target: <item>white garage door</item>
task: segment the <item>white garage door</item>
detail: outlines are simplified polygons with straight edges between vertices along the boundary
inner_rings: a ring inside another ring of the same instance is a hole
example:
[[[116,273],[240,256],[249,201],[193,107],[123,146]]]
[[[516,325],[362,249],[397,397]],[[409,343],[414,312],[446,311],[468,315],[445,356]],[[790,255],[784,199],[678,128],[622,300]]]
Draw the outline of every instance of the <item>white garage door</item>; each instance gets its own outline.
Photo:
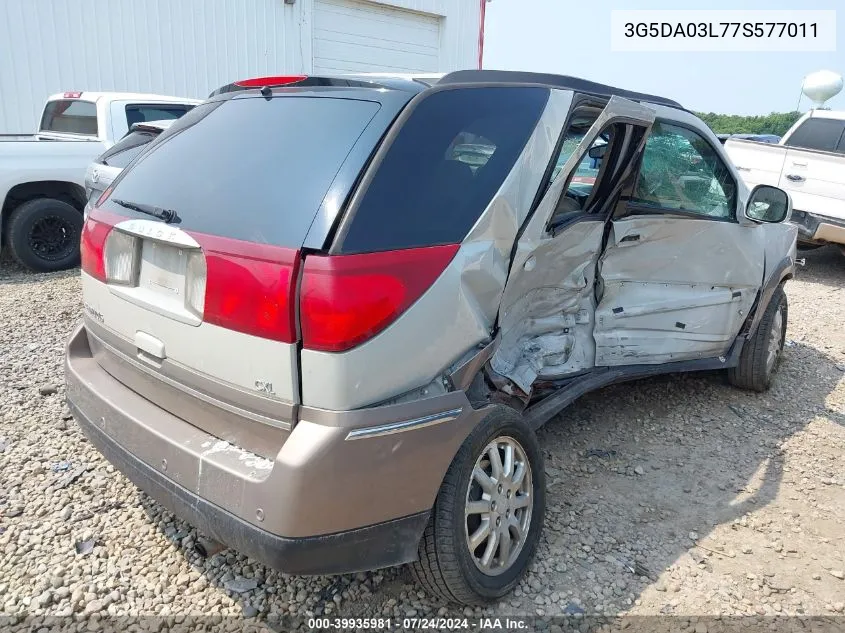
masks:
[[[314,14],[313,66],[314,73],[353,72],[430,72],[439,70],[440,30],[440,18],[358,0],[316,0]]]

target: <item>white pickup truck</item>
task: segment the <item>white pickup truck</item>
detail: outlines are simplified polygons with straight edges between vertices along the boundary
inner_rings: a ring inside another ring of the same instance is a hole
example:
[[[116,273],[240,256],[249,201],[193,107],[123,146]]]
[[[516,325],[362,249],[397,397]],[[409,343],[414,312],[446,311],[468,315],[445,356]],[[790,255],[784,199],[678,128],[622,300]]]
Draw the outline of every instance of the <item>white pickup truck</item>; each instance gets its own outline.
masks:
[[[832,243],[840,245],[845,253],[845,111],[813,110],[799,119],[778,144],[730,139],[725,143],[725,148],[746,184],[750,187],[760,184],[776,186],[789,192],[793,201],[792,221],[798,228],[798,245],[805,248]]]
[[[76,266],[79,261],[79,243],[86,200],[84,187],[86,169],[93,160],[127,133],[133,123],[179,118],[201,101],[191,99],[130,93],[66,92],[51,96],[46,102],[38,132],[33,135],[0,135],[0,248],[7,247],[22,265],[35,271],[54,271]]]

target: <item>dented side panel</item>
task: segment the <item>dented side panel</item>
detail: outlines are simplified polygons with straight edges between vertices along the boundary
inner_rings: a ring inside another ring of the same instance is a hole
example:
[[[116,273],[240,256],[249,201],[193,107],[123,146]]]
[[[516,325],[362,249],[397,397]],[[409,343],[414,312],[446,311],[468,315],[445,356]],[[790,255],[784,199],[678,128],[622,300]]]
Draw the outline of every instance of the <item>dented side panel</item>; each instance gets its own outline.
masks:
[[[731,222],[654,215],[630,217],[614,221],[608,246],[599,263],[602,293],[596,313],[596,365],[601,366],[658,363],[713,357],[725,353],[731,345],[756,297],[764,276],[764,231],[758,226],[744,226]]]
[[[489,343],[507,278],[511,250],[518,230],[530,208],[553,152],[572,100],[571,92],[553,90],[538,124],[515,165],[490,203],[462,243],[456,256],[443,273],[412,307],[380,334],[347,352],[331,353],[303,349],[301,353],[302,403],[307,406],[332,410],[351,410],[386,401],[424,386],[423,397],[429,396],[434,388],[430,385],[481,343]],[[383,368],[377,381],[372,379],[374,368]]]
[[[766,269],[764,285],[769,284],[772,276],[784,257],[789,257],[794,264],[797,257],[797,244],[798,228],[793,224],[787,221],[776,224],[764,224],[758,225],[759,230],[763,233],[764,237]]]
[[[599,219],[578,222],[556,238],[542,241],[520,267],[512,271],[503,301],[503,309],[500,316],[501,343],[490,364],[495,371],[511,379],[526,393],[530,393],[532,383],[538,378],[554,378],[592,367],[595,360],[595,346],[592,335],[595,306],[594,289],[596,261],[600,252],[605,221]]]
[[[611,120],[621,118],[650,126],[656,113],[648,107],[614,96],[575,149],[527,222],[517,244],[499,316],[501,342],[491,361],[492,369],[514,382],[524,393],[529,394],[534,380],[559,378],[593,368],[596,363],[593,333],[596,306],[595,289],[597,261],[601,253],[607,217],[586,215],[555,236],[549,234],[547,227],[565,190],[569,174],[576,169],[584,154]]]

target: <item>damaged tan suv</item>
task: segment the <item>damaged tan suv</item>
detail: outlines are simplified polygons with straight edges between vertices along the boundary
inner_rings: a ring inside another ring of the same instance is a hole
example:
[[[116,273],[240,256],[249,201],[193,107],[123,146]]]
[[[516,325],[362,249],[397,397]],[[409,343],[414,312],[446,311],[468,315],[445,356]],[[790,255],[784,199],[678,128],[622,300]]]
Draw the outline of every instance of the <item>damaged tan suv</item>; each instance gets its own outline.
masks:
[[[783,346],[788,311],[782,284],[793,275],[796,237],[787,193],[766,185],[747,192],[716,137],[700,120],[673,101],[562,76],[462,70],[429,87],[411,80],[384,81],[378,86],[256,88],[217,96],[191,110],[128,167],[90,209],[82,236],[84,321],[68,343],[66,369],[69,403],[77,421],[94,445],[141,489],[201,532],[270,566],[295,574],[342,573],[409,563],[421,585],[447,600],[473,605],[498,598],[515,586],[531,561],[543,526],[545,474],[535,431],[579,396],[607,384],[662,373],[723,369],[731,384],[760,391],[770,386]]]

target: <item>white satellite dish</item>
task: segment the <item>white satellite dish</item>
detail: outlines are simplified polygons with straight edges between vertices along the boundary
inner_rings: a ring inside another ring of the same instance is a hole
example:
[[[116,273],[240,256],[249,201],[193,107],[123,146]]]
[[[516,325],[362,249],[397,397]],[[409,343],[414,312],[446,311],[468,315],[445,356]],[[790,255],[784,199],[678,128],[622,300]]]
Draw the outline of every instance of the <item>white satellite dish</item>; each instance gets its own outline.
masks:
[[[810,74],[805,77],[802,88],[803,93],[814,102],[814,108],[823,109],[824,105],[827,101],[841,92],[843,88],[843,76],[833,71],[826,70],[822,70]]]

